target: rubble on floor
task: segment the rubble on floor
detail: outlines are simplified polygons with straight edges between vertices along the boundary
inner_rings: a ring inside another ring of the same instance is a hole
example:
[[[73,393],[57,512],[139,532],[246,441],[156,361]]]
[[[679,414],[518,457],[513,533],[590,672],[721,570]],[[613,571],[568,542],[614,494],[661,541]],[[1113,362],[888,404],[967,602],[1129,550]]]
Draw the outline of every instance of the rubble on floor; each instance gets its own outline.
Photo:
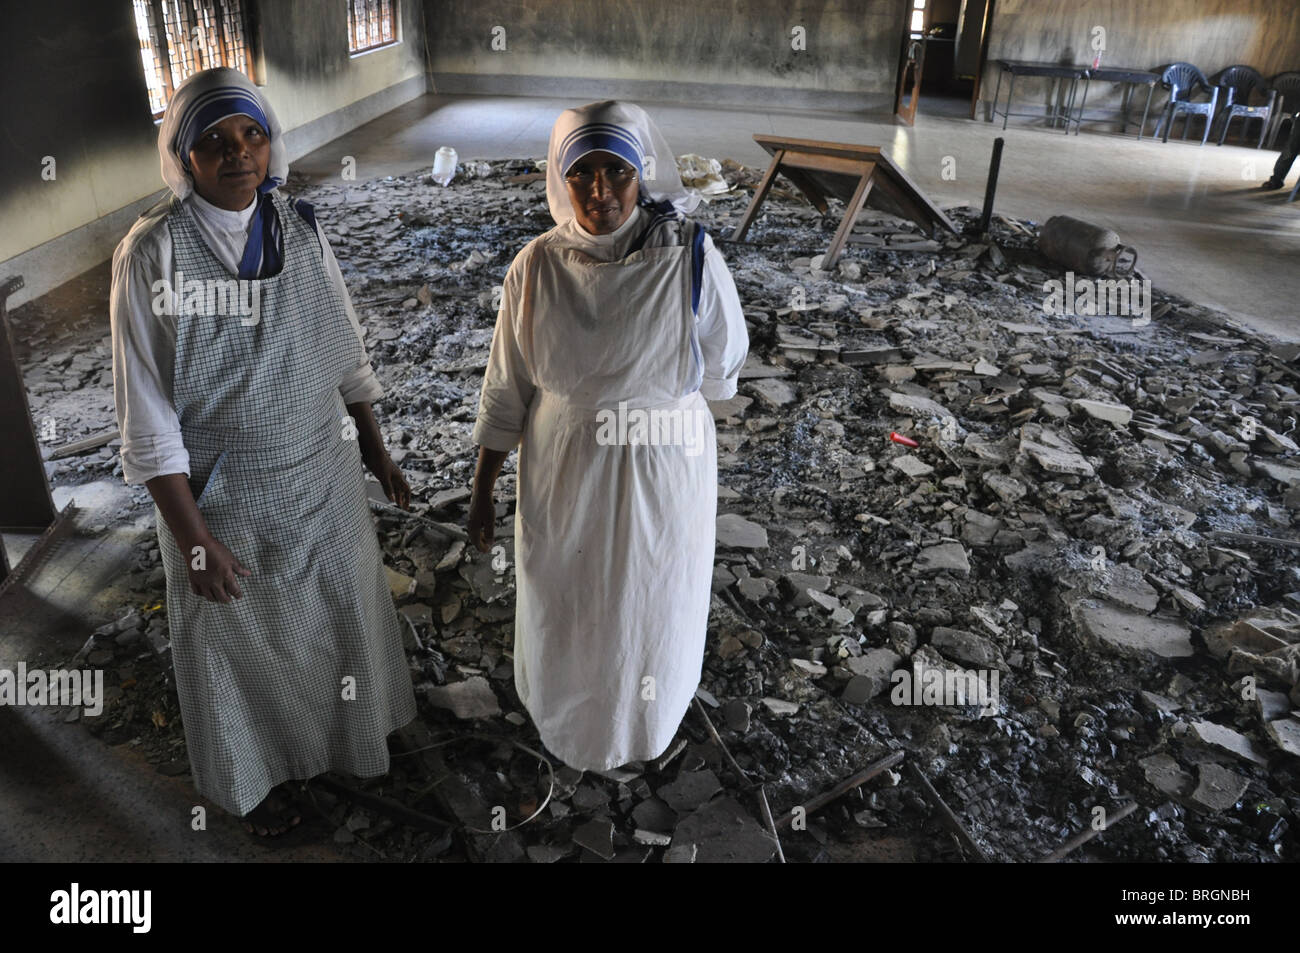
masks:
[[[926,239],[909,222],[869,210],[835,271],[817,268],[839,213],[821,216],[779,180],[743,246],[723,241],[762,172],[724,160],[716,171],[732,188],[696,211],[728,260],[750,323],[751,351],[735,399],[714,403],[719,453],[718,550],[701,700],[729,753],[783,816],[887,752],[902,750],[928,777],[981,850],[994,860],[1038,859],[1089,824],[1092,808],[1136,798],[1143,808],[1080,851],[1097,860],[1295,861],[1300,768],[1300,569],[1292,546],[1300,504],[1298,347],[1272,343],[1159,289],[1150,323],[1045,313],[1043,284],[1057,273],[1034,249],[1033,225],[995,216],[992,237]],[[471,727],[538,746],[513,684],[513,456],[498,485],[497,551],[480,555],[447,528],[464,525],[475,456],[470,436],[501,282],[514,253],[552,224],[534,162],[472,162],[444,189],[419,176],[289,188],[314,203],[345,274],[385,396],[375,407],[389,446],[413,487],[414,516],[376,509],[424,720],[450,739]],[[553,796],[537,820],[500,836],[499,856],[542,862],[768,860],[775,849],[754,796],[693,710],[672,747],[658,760],[596,775],[557,766]],[[919,860],[961,859],[961,849],[914,785],[888,771],[781,832],[784,857],[796,861],[902,851]],[[184,755],[167,668],[156,543],[141,551],[140,612],[88,645],[120,692],[100,719],[165,765]],[[34,415],[69,420],[67,441],[112,424],[106,318],[58,342],[19,308]],[[454,763],[483,805],[502,804],[510,826],[526,818],[550,789],[535,756],[507,744],[467,749]],[[413,830],[333,800],[342,849],[362,858],[461,857],[461,841]],[[899,703],[896,689],[977,669],[998,673],[991,705]],[[435,814],[433,797],[399,758],[383,794]],[[51,465],[56,482],[119,471],[108,448]],[[947,213],[964,226],[975,216],[961,207]],[[72,398],[95,412],[70,417]]]

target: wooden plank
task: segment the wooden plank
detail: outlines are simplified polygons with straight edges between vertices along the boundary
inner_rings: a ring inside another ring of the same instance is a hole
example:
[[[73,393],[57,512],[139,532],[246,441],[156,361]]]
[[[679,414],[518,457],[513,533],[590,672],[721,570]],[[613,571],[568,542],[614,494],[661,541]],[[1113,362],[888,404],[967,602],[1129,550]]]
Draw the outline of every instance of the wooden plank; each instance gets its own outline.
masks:
[[[759,134],[754,134],[753,140],[772,155],[777,151],[840,156],[852,159],[874,161],[882,152],[881,148],[876,146],[831,142],[831,141],[781,137]]]
[[[118,428],[114,427],[99,434],[60,446],[49,453],[48,460],[55,460],[100,448],[120,436]]]
[[[848,158],[830,155],[787,150],[782,161],[782,172],[791,167],[795,168],[841,175],[850,175],[857,178],[873,169],[875,165],[875,159],[855,158]]]
[[[773,155],[773,159],[743,216],[731,236],[731,240],[736,241],[742,240],[756,215],[759,208],[769,192],[784,156],[783,150],[777,150]]]
[[[860,177],[854,194],[847,205],[844,217],[831,242],[822,265],[822,270],[829,270],[835,266],[845,241],[863,206],[871,190],[874,176],[874,165],[872,168]]]

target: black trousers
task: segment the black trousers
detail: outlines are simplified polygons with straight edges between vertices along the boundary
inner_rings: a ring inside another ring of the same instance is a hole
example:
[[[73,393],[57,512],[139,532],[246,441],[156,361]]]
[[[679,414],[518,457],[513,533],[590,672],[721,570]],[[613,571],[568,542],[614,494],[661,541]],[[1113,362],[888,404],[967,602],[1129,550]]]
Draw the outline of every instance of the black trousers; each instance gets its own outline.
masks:
[[[1274,168],[1272,177],[1273,181],[1280,183],[1284,181],[1290,170],[1300,150],[1300,115],[1293,117],[1288,139]]]

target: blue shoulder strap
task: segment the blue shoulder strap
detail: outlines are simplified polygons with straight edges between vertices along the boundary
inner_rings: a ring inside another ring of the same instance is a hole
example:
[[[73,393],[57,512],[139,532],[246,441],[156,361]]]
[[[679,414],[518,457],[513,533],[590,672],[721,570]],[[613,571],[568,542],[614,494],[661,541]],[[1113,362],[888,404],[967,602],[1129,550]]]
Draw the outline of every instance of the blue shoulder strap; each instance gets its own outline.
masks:
[[[295,210],[303,220],[307,222],[315,230],[317,225],[314,208],[312,205],[301,199],[295,199],[292,203]]]
[[[701,293],[705,251],[704,242],[706,231],[700,223],[692,222],[694,229],[691,253],[692,268],[691,301],[693,314],[698,315],[698,310]]]

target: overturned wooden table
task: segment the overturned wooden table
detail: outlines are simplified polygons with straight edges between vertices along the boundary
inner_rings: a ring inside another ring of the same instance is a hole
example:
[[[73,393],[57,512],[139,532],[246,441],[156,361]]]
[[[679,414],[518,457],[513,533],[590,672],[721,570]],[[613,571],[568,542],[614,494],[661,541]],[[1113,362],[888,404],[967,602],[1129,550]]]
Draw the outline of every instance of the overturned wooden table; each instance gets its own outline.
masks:
[[[774,157],[742,218],[731,236],[732,241],[742,241],[779,172],[805,195],[821,213],[828,211],[827,194],[846,202],[844,216],[826,252],[822,267],[828,270],[834,266],[862,209],[869,205],[912,220],[932,234],[940,226],[956,234],[957,229],[938,207],[877,147],[833,142],[754,135],[754,140]]]

